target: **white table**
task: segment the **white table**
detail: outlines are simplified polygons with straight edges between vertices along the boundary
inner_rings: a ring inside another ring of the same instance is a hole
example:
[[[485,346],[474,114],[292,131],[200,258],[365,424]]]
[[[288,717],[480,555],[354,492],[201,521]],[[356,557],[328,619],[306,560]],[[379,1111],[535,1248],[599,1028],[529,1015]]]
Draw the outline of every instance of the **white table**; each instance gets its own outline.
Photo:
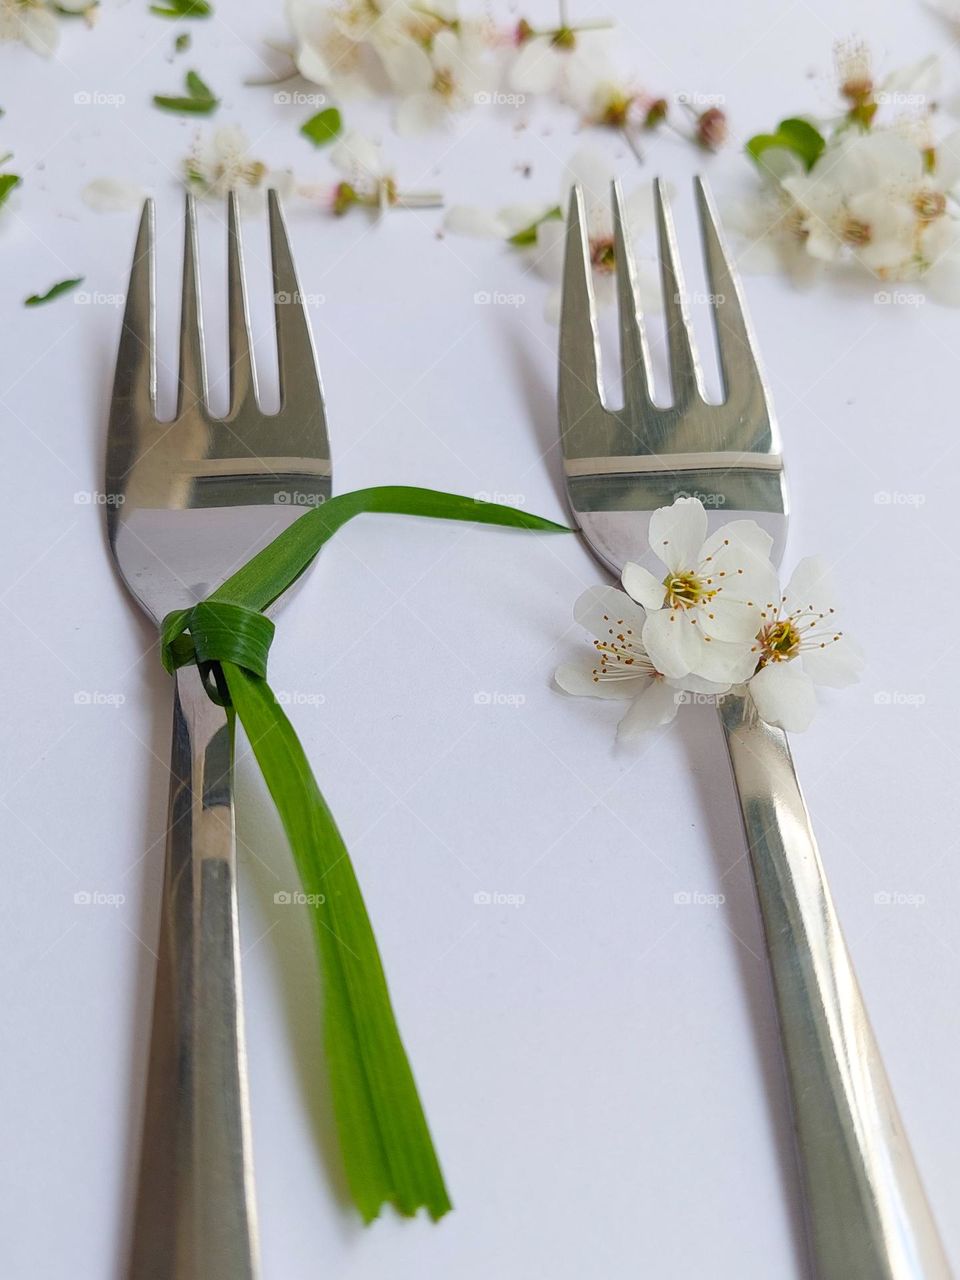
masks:
[[[792,1280],[803,1275],[797,1177],[763,945],[719,729],[709,708],[687,709],[677,728],[631,752],[613,745],[614,706],[567,699],[550,686],[555,663],[585,641],[570,622],[574,597],[602,574],[579,541],[370,516],[340,532],[281,621],[270,667],[355,858],[456,1209],[439,1227],[387,1217],[365,1232],[342,1200],[320,1042],[319,987],[305,912],[273,900],[296,885],[290,859],[249,757],[239,766],[244,970],[264,1276],[282,1280],[630,1276]],[[174,25],[107,1],[96,32],[66,25],[59,58],[47,64],[17,47],[0,47],[0,150],[13,149],[26,182],[2,233],[0,414],[5,448],[0,638],[4,659],[2,977],[0,1268],[6,1280],[92,1280],[123,1275],[139,1135],[166,806],[170,692],[150,630],[119,589],[105,553],[101,509],[74,496],[97,490],[120,309],[65,300],[29,312],[20,299],[67,275],[84,274],[86,292],[123,292],[136,215],[94,215],[78,199],[85,182],[106,174],[144,183],[158,197],[160,343],[173,363],[182,218],[176,172],[197,125],[150,108],[193,65],[225,99],[216,122],[243,122],[261,156],[319,182],[329,166],[296,132],[307,110],[274,104],[269,90],[244,89],[262,36],[282,34],[281,11],[218,0],[214,21],[189,23],[194,50],[170,64]],[[896,1093],[950,1252],[960,1262],[958,848],[958,444],[956,372],[960,314],[933,306],[875,306],[872,289],[797,294],[780,279],[750,279],[746,286],[785,437],[795,511],[786,563],[818,550],[833,558],[870,664],[860,687],[835,696],[794,750],[847,936]],[[440,213],[393,213],[378,226],[289,204],[289,224],[305,289],[324,296],[311,312],[326,389],[337,491],[388,481],[515,496],[529,509],[563,519],[554,419],[555,335],[540,316],[546,287],[499,244],[435,236]],[[642,78],[655,89],[721,92],[740,137],[825,101],[832,39],[858,29],[888,67],[944,47],[948,78],[960,72],[946,29],[918,6],[855,0],[775,6],[736,0],[718,11],[680,0],[623,29]],[[552,198],[575,139],[567,116],[535,113],[519,133],[510,114],[476,110],[450,138],[387,143],[406,185],[440,186],[450,203]],[[222,373],[223,242],[218,211],[202,218],[201,239],[214,375]],[[675,180],[682,239],[691,256],[693,151],[666,137],[650,141],[647,169]],[[265,218],[250,218],[246,234],[258,352],[271,380]],[[720,184],[747,172],[735,147],[701,165]],[[346,106],[352,124],[384,130],[382,108]],[[519,307],[474,305],[476,291],[525,294]],[[626,0],[595,1],[582,16],[637,12]],[[83,91],[125,95],[123,106],[74,104]],[[481,892],[523,896],[522,905],[477,905]],[[627,150],[600,137],[633,180]],[[721,906],[676,899],[723,894]],[[82,892],[123,901],[76,903]]]

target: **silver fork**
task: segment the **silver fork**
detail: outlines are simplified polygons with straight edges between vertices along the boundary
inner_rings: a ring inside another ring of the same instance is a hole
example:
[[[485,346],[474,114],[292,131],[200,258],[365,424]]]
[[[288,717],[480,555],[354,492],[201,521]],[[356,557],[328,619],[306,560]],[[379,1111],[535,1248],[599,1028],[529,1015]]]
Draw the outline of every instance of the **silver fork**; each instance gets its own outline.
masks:
[[[107,442],[106,483],[109,542],[122,579],[155,624],[170,611],[199,601],[302,512],[302,505],[322,502],[330,495],[330,456],[321,389],[311,335],[278,200],[271,190],[268,199],[281,398],[279,413],[266,416],[259,407],[247,310],[237,202],[231,195],[228,208],[228,272],[230,409],[220,420],[208,412],[193,199],[186,199],[178,401],[173,422],[157,420],[154,281],[154,211],[148,200],[140,223],[119,347]],[[239,952],[232,772],[234,748],[226,712],[208,699],[195,665],[176,674],[168,826],[142,1148],[130,1280],[251,1280],[257,1273],[257,1240]]]
[[[720,713],[755,878],[778,1008],[815,1271],[820,1280],[949,1280],[950,1272],[880,1057],[836,915],[785,734],[760,722],[749,694],[733,692],[721,700]],[[599,559],[618,576],[628,560],[655,566],[648,547],[649,515],[683,493],[710,493],[723,511],[753,518],[773,536],[776,563],[783,554],[788,511],[777,429],[740,293],[704,183],[697,179],[696,196],[722,376],[723,404],[706,403],[690,326],[672,219],[662,185],[657,182],[655,196],[672,398],[669,408],[653,403],[649,354],[636,298],[634,263],[619,188],[612,189],[624,407],[612,410],[604,404],[582,193],[572,192],[567,234],[560,335],[559,418],[568,497],[586,540]]]

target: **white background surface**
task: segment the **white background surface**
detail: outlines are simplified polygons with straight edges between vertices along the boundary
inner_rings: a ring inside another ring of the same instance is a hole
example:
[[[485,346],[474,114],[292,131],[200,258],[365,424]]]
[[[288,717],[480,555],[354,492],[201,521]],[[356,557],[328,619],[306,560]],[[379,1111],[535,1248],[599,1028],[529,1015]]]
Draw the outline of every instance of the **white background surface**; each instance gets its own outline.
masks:
[[[719,730],[708,708],[689,709],[678,728],[632,751],[614,747],[615,705],[569,700],[550,687],[553,667],[584,641],[571,622],[573,599],[602,573],[578,541],[370,516],[340,532],[282,619],[270,667],[275,689],[324,699],[291,712],[357,864],[456,1210],[439,1227],[387,1217],[365,1232],[343,1202],[321,1054],[314,956],[304,912],[272,900],[295,883],[289,857],[248,758],[239,766],[244,968],[264,1275],[285,1280],[623,1276],[801,1278],[797,1177],[761,936]],[[240,84],[260,73],[259,39],[283,33],[280,11],[219,0],[213,22],[189,24],[194,51],[169,65],[176,25],[107,2],[95,33],[67,24],[58,60],[46,64],[18,47],[0,48],[0,150],[13,149],[26,182],[2,240],[0,399],[4,462],[0,646],[4,669],[2,971],[0,1270],[7,1280],[92,1280],[123,1275],[145,1066],[166,800],[170,691],[146,624],[122,593],[106,557],[100,510],[73,497],[97,489],[120,310],[66,300],[25,312],[20,299],[66,275],[85,274],[87,291],[124,291],[136,215],[95,216],[78,199],[83,184],[103,174],[141,181],[158,196],[161,347],[173,363],[182,212],[175,174],[196,126],[148,107],[194,65],[225,99],[217,121],[244,123],[260,156],[319,182],[328,166],[296,133],[304,112]],[[794,749],[837,902],[902,1112],[953,1259],[960,1262],[957,797],[958,602],[956,361],[960,314],[932,306],[875,306],[872,286],[799,295],[779,280],[751,279],[746,286],[785,437],[794,509],[786,563],[819,550],[834,560],[870,663],[861,686],[837,696]],[[288,212],[304,290],[325,296],[311,313],[326,387],[337,491],[388,481],[514,496],[530,510],[564,518],[554,437],[555,334],[540,317],[546,287],[498,244],[435,237],[441,215],[396,212],[374,228],[360,214],[337,222],[300,203]],[[579,15],[617,14],[638,75],[655,90],[721,92],[741,138],[794,111],[825,106],[832,40],[863,34],[887,68],[943,47],[948,85],[960,88],[960,58],[942,24],[909,2],[646,5],[585,2]],[[552,198],[574,142],[569,118],[475,111],[448,137],[388,146],[406,187],[440,186],[450,203]],[[647,169],[674,178],[685,256],[695,262],[688,175],[700,164],[720,186],[748,173],[736,150],[708,161],[666,136],[650,143]],[[215,378],[222,370],[223,236],[217,209],[200,226]],[[265,218],[246,224],[254,321],[271,385]],[[478,290],[524,293],[521,307],[474,305]],[[480,890],[525,895],[522,907],[475,906]],[[123,107],[74,105],[82,90],[126,95]],[[126,896],[119,907],[75,905],[82,890]],[[77,691],[124,695],[122,706],[75,704]],[[725,895],[722,907],[675,904],[682,892]],[[478,705],[477,693],[520,695],[523,705]],[[919,896],[922,905],[882,905],[881,894]],[[602,138],[632,182],[630,155]],[[385,120],[372,108],[350,112],[355,123]],[[878,491],[923,498],[882,505]]]

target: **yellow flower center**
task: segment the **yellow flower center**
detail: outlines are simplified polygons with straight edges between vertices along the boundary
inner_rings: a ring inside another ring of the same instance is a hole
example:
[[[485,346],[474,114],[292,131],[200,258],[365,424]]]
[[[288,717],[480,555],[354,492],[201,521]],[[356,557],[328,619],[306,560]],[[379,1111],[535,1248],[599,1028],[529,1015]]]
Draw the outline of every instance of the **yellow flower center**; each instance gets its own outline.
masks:
[[[800,632],[790,619],[783,619],[762,628],[758,637],[762,650],[761,663],[787,661],[796,657],[800,651],[802,638]]]
[[[710,600],[717,594],[718,588],[710,588],[696,574],[688,573],[668,574],[664,581],[667,603],[670,608],[689,608]]]
[[[872,238],[872,230],[869,224],[861,220],[851,216],[844,223],[841,234],[844,241],[849,244],[857,247],[861,247],[869,244]]]
[[[946,212],[946,198],[944,193],[936,191],[919,191],[914,198],[914,208],[918,218],[922,221],[927,222],[934,221]]]

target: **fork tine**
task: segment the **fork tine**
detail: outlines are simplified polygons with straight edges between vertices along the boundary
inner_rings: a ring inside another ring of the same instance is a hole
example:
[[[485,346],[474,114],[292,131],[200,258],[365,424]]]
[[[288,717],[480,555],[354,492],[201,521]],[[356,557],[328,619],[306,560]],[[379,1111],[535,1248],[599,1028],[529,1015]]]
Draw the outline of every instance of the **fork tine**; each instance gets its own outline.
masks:
[[[199,401],[202,406],[206,401],[206,376],[202,338],[202,319],[199,276],[197,264],[197,242],[195,200],[189,193],[186,198],[181,314],[179,382],[177,411],[178,417],[185,411],[193,408]]]
[[[737,278],[724,247],[717,217],[710,194],[702,178],[696,177],[695,194],[703,244],[707,278],[715,320],[721,377],[723,381],[724,399],[744,392],[761,382],[751,333],[744,311]]]
[[[558,391],[561,428],[564,439],[592,411],[602,404],[602,386],[600,372],[599,342],[584,222],[583,197],[579,187],[574,187],[571,192],[566,234],[559,340],[559,384]]]
[[[636,411],[650,402],[650,390],[649,357],[636,283],[636,271],[630,234],[623,205],[622,191],[618,180],[612,183],[612,200],[614,219],[614,254],[617,282],[621,365],[624,403],[627,409]]]
[[[663,300],[674,407],[679,407],[700,396],[697,366],[687,311],[685,288],[677,251],[675,231],[663,182],[658,178],[654,185],[655,204],[661,267]]]
[[[256,403],[257,390],[255,370],[251,354],[251,338],[246,295],[238,199],[235,191],[231,191],[228,200],[228,320],[231,412],[236,413],[249,397]]]
[[[117,359],[113,398],[114,405],[124,404],[142,421],[156,418],[156,366],[154,280],[155,213],[153,199],[146,199],[143,205],[129,281]]]
[[[295,386],[297,400],[322,401],[317,364],[310,325],[308,320],[277,193],[271,189],[268,193],[269,220],[276,322],[281,410],[285,407]]]

